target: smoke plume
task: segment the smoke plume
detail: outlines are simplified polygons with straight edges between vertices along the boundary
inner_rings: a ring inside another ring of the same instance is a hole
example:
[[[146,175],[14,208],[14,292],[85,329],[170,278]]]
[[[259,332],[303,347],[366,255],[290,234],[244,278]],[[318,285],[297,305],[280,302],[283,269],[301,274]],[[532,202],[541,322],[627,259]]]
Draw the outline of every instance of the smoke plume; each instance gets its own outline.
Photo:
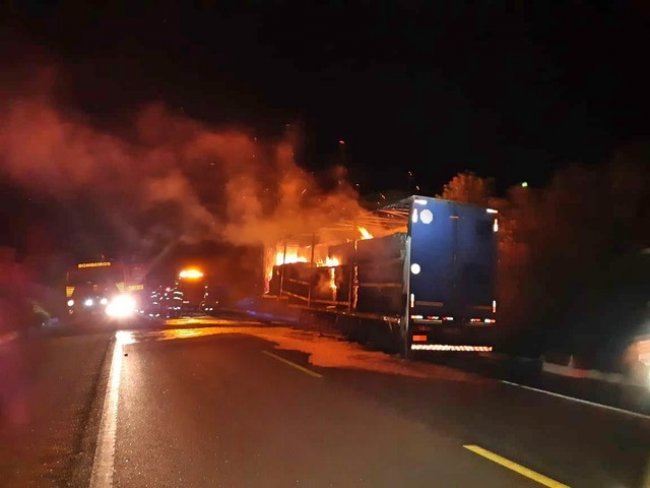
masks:
[[[286,235],[307,230],[341,217],[351,218],[361,211],[354,190],[344,181],[344,175],[337,175],[338,182],[325,191],[314,176],[300,167],[295,160],[296,136],[289,134],[280,140],[264,141],[243,130],[218,129],[169,110],[163,103],[152,103],[133,113],[128,123],[116,130],[100,129],[82,114],[72,111],[56,102],[42,83],[35,83],[36,92],[0,96],[0,173],[29,192],[50,197],[60,202],[81,201],[100,210],[101,218],[120,233],[123,241],[135,246],[161,247],[171,240],[221,240],[236,244],[266,244]]]

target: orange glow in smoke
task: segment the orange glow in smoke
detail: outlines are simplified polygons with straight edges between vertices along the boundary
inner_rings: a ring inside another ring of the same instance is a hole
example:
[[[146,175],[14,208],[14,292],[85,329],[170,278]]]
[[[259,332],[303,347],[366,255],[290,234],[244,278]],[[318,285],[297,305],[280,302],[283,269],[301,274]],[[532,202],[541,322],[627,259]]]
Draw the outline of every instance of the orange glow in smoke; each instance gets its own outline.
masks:
[[[357,226],[357,228],[361,235],[361,237],[363,240],[367,239],[371,239],[374,237],[366,228],[361,226]]]

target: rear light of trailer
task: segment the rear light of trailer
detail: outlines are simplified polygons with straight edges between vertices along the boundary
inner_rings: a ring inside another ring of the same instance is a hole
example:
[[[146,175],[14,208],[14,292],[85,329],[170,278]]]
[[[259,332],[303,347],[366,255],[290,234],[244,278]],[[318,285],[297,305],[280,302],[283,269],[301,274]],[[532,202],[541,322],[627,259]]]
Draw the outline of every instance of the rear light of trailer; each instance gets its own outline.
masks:
[[[413,335],[413,342],[426,342],[427,340],[427,335],[417,334],[419,335]]]

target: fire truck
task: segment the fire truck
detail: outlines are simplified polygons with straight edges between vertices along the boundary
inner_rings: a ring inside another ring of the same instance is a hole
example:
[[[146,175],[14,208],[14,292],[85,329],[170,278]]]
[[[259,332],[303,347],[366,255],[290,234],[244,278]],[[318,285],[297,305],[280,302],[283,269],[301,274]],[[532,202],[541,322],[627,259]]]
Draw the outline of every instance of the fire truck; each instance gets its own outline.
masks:
[[[135,315],[143,288],[144,270],[142,265],[128,264],[117,261],[80,262],[67,271],[65,292],[66,304],[69,317],[75,319],[90,318],[124,319]]]
[[[188,267],[180,270],[177,276],[174,286],[171,291],[171,307],[167,308],[175,311],[175,315],[181,315],[186,316],[196,314],[202,312],[205,305],[205,301],[209,295],[208,288],[208,281],[204,272],[197,267]]]
[[[278,298],[314,317],[327,319],[352,338],[387,345],[409,355],[413,351],[466,352],[487,352],[492,350],[496,338],[497,310],[496,285],[498,212],[493,209],[435,198],[414,195],[369,213],[356,221],[336,222],[312,232],[287,237],[265,250],[267,296]]]
[[[153,316],[172,318],[212,312],[218,303],[210,294],[207,276],[199,267],[187,267],[179,271],[172,286],[162,286],[151,292],[149,313]]]

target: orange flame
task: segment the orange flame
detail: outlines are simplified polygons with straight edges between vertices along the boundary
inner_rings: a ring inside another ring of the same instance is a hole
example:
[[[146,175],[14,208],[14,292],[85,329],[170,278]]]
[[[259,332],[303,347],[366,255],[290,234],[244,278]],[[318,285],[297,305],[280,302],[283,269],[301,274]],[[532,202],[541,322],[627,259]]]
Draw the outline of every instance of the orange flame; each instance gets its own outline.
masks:
[[[361,238],[362,240],[371,239],[374,237],[366,228],[361,226],[357,226],[357,228],[361,235]]]
[[[336,277],[336,268],[334,267],[330,267],[329,270],[329,284],[330,288],[334,294],[336,290],[337,290]],[[333,300],[335,300],[337,295],[333,294],[333,295]]]
[[[308,258],[298,255],[297,249],[287,249],[286,253],[282,251],[277,252],[275,258],[275,264],[280,265],[292,263],[304,262],[308,262]]]
[[[322,266],[331,267],[336,267],[340,265],[340,263],[339,259],[335,257],[331,257],[327,256],[325,262],[318,265]]]

